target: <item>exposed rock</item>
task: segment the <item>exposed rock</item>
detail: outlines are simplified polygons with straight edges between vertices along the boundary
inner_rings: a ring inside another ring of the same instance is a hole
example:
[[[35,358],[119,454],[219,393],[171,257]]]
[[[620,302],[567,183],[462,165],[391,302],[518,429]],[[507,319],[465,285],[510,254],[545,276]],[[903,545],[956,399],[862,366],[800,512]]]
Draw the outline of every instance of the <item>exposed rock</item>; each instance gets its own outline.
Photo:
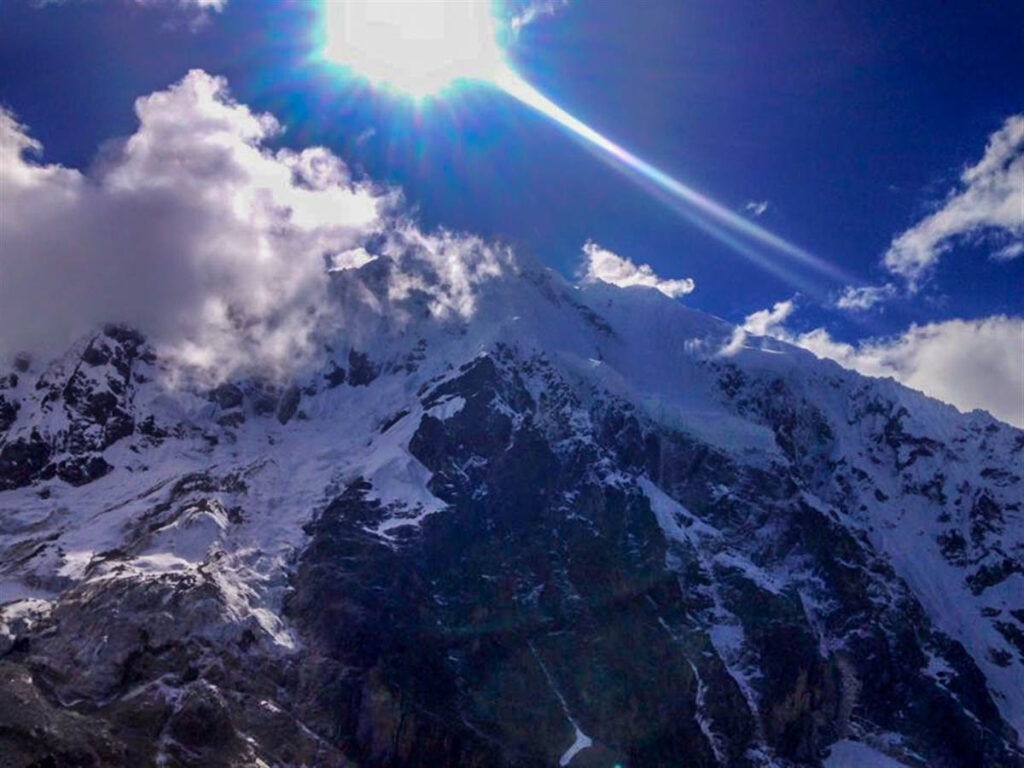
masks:
[[[327,382],[329,390],[335,388],[345,383],[346,379],[346,372],[344,368],[339,367],[334,363],[332,361],[330,370],[325,373],[323,377]]]
[[[28,353],[22,352],[17,354],[16,354],[13,360],[13,365],[16,371],[20,373],[27,373],[32,363],[32,356]]]
[[[242,391],[238,386],[229,383],[225,383],[218,386],[212,393],[214,399],[222,410],[228,410],[236,408],[242,404],[244,396]]]
[[[282,396],[277,409],[277,419],[283,425],[287,424],[289,420],[293,417],[298,409],[301,396],[301,392],[297,385],[293,384],[287,388]]]
[[[372,363],[367,355],[352,349],[349,354],[348,383],[352,386],[366,386],[373,382],[379,374],[378,368]]]
[[[21,438],[6,442],[0,448],[0,490],[8,490],[22,487],[29,484],[47,465],[52,453],[52,447],[44,441],[37,431],[33,431],[29,438]]]

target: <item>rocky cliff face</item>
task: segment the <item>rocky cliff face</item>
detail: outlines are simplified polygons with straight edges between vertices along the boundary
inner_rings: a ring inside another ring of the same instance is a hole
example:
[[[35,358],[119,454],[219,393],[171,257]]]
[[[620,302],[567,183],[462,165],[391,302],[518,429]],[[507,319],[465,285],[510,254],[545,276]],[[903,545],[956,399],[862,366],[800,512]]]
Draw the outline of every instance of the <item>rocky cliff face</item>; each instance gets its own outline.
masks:
[[[322,340],[323,358],[289,382],[271,384],[247,376],[212,386],[161,358],[139,333],[115,326],[100,330],[52,362],[18,358],[0,380],[0,765],[623,766],[782,766],[863,765],[1021,766],[1024,720],[1024,434],[981,413],[963,414],[888,381],[868,380],[771,340],[754,340],[732,357],[719,354],[732,329],[649,290],[569,285],[551,274],[516,271],[481,289],[476,312],[465,318],[432,319],[417,295],[394,300],[382,280],[396,265],[384,259],[335,275],[335,297],[353,304],[346,328]],[[396,326],[396,316],[429,319]]]

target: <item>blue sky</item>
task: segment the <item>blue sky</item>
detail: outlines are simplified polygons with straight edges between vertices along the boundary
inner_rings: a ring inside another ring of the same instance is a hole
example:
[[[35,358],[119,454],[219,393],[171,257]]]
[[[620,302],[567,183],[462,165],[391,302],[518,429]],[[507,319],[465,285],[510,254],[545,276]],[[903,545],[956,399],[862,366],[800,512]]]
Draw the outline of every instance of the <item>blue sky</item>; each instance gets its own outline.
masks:
[[[448,98],[414,105],[346,76],[316,57],[319,11],[315,2],[231,0],[202,18],[175,0],[70,0],[52,3],[6,0],[0,10],[0,102],[44,148],[40,161],[88,170],[114,139],[135,131],[134,99],[168,87],[195,67],[226,78],[234,98],[256,111],[272,113],[287,129],[274,143],[298,148],[322,143],[356,173],[400,187],[425,228],[443,226],[505,241],[569,275],[578,268],[583,244],[590,240],[667,278],[693,278],[697,287],[684,302],[739,323],[752,314],[787,301],[784,335],[824,329],[833,343],[896,337],[921,324],[1024,314],[1024,258],[991,259],[1024,238],[1024,224],[977,228],[936,244],[936,261],[912,283],[881,263],[894,238],[919,225],[965,187],[960,173],[981,160],[990,138],[1024,108],[1024,5],[1014,1],[983,3],[822,3],[680,2],[553,2],[515,37],[507,52],[520,74],[570,112],[671,175],[846,271],[853,286],[890,286],[884,300],[857,312],[835,306],[848,283],[797,270],[800,287],[762,270],[694,226],[551,121],[490,86],[461,87]],[[1022,346],[1015,327],[997,343]]]

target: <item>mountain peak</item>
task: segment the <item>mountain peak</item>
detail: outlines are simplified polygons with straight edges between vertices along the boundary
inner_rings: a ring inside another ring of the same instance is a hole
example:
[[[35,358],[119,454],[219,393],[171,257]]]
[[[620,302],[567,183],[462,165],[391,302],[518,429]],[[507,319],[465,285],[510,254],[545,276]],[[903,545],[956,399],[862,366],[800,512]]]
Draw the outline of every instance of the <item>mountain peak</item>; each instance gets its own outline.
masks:
[[[20,755],[41,755],[43,741],[106,764],[262,764],[675,765],[682,753],[701,765],[821,765],[831,751],[868,753],[903,764],[1022,764],[1018,734],[1024,726],[1024,618],[1018,598],[1024,573],[1020,467],[1024,434],[979,412],[965,415],[888,380],[868,379],[775,340],[752,338],[725,355],[734,328],[649,288],[569,283],[554,273],[481,259],[472,268],[422,264],[405,252],[331,272],[332,315],[310,336],[313,353],[285,379],[238,372],[219,380],[195,375],[132,329],[112,325],[84,338],[51,364],[17,362],[0,380],[0,548],[0,686],[31,708],[18,735]]]

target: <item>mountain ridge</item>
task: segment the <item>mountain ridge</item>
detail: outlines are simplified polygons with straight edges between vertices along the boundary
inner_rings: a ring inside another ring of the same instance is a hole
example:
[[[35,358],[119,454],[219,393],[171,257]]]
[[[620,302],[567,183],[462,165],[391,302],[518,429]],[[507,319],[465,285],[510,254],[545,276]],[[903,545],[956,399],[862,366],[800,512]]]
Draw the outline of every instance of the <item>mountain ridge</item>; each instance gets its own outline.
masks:
[[[1020,468],[1024,433],[978,411],[966,415],[888,380],[867,379],[777,340],[752,338],[725,356],[734,328],[649,289],[577,284],[513,261],[446,267],[393,253],[331,274],[329,296],[338,309],[312,339],[317,355],[286,380],[211,376],[166,359],[138,331],[114,325],[87,336],[50,365],[15,359],[0,388],[0,687],[26,706],[0,724],[19,766],[51,757],[58,764],[269,765],[676,765],[684,753],[692,765],[820,765],[834,744],[907,765],[1020,765],[1024,709],[1024,551]]]

